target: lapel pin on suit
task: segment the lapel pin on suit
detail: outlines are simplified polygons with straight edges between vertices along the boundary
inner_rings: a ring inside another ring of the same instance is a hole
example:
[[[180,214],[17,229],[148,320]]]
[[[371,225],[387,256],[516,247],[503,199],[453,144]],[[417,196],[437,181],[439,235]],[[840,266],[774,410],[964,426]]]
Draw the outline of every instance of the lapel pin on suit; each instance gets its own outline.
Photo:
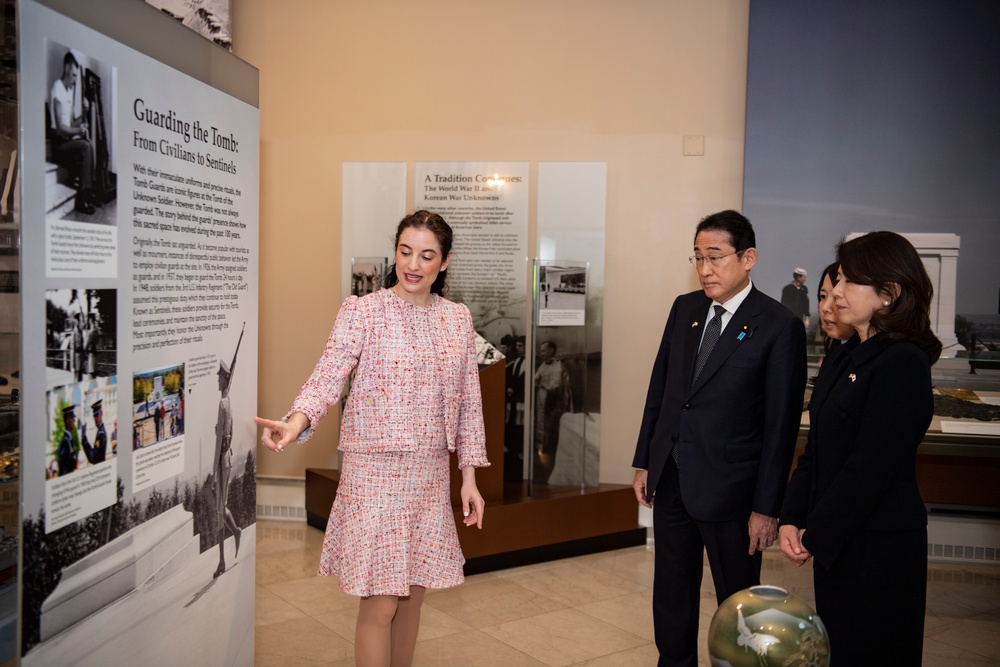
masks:
[[[699,324],[700,323],[696,321],[692,323],[691,328],[694,328],[698,326]]]
[[[858,376],[854,373],[850,373],[848,377],[852,383],[856,381],[857,377]]]
[[[749,338],[752,334],[752,329],[748,325],[744,325],[741,332],[738,334],[737,338],[740,342],[746,338]]]

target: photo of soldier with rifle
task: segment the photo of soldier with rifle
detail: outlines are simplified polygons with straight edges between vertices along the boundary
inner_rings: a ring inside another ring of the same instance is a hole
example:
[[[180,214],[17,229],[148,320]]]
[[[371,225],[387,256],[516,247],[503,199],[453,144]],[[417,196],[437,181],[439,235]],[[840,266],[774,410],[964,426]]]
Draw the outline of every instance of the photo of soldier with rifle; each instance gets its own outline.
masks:
[[[232,442],[233,420],[229,394],[240,345],[245,329],[245,321],[231,363],[227,365],[225,361],[220,361],[220,367],[218,372],[220,397],[216,430],[215,464],[216,494],[219,522],[219,565],[213,576],[217,577],[226,571],[224,545],[227,527],[233,534],[235,545],[234,559],[238,555],[241,533],[231,512],[227,506],[230,476],[232,467]]]

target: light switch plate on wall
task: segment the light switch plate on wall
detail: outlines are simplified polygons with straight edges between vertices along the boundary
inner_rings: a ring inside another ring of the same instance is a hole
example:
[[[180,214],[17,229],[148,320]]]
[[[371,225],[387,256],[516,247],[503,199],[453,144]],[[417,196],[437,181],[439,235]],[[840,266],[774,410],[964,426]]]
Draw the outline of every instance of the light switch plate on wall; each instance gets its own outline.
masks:
[[[683,138],[683,156],[704,156],[704,135],[685,135]]]

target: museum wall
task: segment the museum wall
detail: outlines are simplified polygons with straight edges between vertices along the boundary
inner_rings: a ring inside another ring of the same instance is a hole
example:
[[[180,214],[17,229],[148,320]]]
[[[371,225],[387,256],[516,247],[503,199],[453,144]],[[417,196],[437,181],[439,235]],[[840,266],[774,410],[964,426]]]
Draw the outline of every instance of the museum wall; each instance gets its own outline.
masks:
[[[529,160],[532,180],[529,238],[534,236],[537,161],[606,161],[608,178],[603,355],[601,482],[631,483],[631,461],[649,370],[670,305],[675,296],[697,288],[696,275],[687,262],[696,221],[713,210],[741,207],[749,0],[625,0],[613,3],[596,0],[517,0],[497,4],[451,0],[346,2],[339,0],[232,0],[234,53],[259,69],[261,121],[259,413],[280,418],[318,358],[340,303],[341,165],[343,161],[406,161],[411,202],[413,162],[423,160]],[[337,420],[332,413],[309,445],[259,457],[258,478],[303,478],[305,467],[336,467]],[[704,156],[682,156],[683,135],[704,135]],[[767,239],[761,239],[761,261],[768,262]]]

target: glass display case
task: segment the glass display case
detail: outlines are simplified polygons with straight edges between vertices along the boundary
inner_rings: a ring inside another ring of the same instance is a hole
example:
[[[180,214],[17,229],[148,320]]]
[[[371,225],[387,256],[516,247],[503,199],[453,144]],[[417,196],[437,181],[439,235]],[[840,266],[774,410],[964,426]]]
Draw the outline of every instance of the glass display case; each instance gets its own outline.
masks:
[[[593,345],[600,322],[599,303],[591,299],[588,287],[589,263],[559,260],[535,260],[533,264],[532,315],[532,339],[534,346],[530,371],[526,428],[528,432],[530,489],[534,491],[543,484],[550,490],[598,486],[600,450],[600,383],[601,361],[600,345]]]
[[[934,405],[934,416],[918,452],[917,476],[923,499],[932,512],[955,513],[994,514],[1000,507],[1000,486],[995,482],[1000,476],[1000,359],[990,358],[990,348],[973,340],[958,326],[958,340],[970,353],[978,349],[978,354],[962,354],[958,356],[942,356],[931,369]],[[808,406],[811,396],[811,387],[806,388],[798,447],[804,447],[808,434],[809,424]],[[815,377],[824,356],[822,344],[809,346],[809,376]]]

